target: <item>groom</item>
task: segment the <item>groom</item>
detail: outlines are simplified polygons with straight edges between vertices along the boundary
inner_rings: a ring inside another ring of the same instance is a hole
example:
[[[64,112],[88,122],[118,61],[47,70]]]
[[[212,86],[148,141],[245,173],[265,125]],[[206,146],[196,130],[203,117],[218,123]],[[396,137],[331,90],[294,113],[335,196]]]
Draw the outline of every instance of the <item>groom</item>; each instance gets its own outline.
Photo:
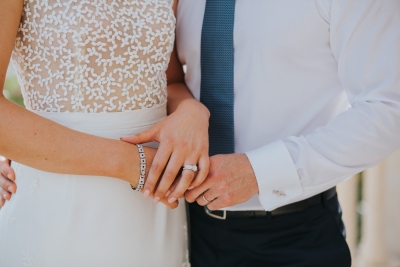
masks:
[[[335,189],[335,185],[349,177],[377,163],[400,147],[400,27],[400,2],[368,0],[290,0],[284,1],[243,0],[180,0],[178,8],[177,35],[177,47],[180,60],[187,68],[185,80],[193,95],[210,109],[210,141],[211,169],[207,180],[200,186],[186,193],[186,198],[190,203],[192,267],[215,266],[286,266],[297,267],[323,266],[342,267],[351,266],[350,254],[344,238],[345,233]]]

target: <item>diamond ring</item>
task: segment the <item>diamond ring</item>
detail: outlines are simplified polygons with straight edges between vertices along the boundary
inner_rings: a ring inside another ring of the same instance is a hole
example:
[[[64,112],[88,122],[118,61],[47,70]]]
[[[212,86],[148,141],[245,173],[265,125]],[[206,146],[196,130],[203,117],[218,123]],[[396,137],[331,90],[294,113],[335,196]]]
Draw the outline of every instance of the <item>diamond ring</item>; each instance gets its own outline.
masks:
[[[183,168],[183,170],[190,170],[196,172],[198,169],[197,165],[184,165]]]

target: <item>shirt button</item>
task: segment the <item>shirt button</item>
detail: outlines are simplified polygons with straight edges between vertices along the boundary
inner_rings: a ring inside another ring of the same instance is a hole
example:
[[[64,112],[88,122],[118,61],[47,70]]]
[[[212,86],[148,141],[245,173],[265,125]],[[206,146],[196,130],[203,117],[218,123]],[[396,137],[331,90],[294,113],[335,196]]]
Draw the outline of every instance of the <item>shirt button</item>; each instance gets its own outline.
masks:
[[[286,197],[286,194],[282,192],[277,190],[273,190],[272,193],[277,196],[280,197]]]

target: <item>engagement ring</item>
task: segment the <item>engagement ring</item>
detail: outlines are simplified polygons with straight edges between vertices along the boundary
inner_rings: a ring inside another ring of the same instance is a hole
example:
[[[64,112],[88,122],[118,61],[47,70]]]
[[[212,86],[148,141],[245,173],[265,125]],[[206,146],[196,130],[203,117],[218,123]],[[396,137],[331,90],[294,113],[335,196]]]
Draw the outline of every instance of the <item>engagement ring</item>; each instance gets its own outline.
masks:
[[[191,170],[195,172],[199,169],[198,168],[197,165],[184,165],[183,168],[183,170]]]

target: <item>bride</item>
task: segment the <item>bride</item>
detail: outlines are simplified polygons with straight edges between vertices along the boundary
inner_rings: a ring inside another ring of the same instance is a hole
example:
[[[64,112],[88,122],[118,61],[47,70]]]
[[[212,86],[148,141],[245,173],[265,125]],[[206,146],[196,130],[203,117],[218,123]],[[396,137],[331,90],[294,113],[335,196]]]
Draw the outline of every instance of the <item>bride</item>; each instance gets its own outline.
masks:
[[[10,199],[0,211],[0,266],[77,266],[155,266],[172,267],[189,265],[187,257],[187,236],[185,207],[176,200],[188,189],[198,185],[205,179],[208,167],[208,110],[193,99],[183,82],[183,74],[174,51],[175,10],[177,4],[167,0],[1,0],[0,5],[0,87],[3,87],[6,71],[11,58],[17,72],[27,109],[21,108],[0,96],[0,154],[12,160],[19,192]],[[160,143],[158,151],[153,144],[145,145],[143,154],[140,147],[129,143],[138,143],[144,135],[151,136]],[[144,195],[154,197],[154,202],[131,189],[141,190],[143,180],[142,171],[147,179],[143,189]],[[182,170],[182,165],[198,165],[200,171]],[[164,205],[153,203],[161,201]]]

